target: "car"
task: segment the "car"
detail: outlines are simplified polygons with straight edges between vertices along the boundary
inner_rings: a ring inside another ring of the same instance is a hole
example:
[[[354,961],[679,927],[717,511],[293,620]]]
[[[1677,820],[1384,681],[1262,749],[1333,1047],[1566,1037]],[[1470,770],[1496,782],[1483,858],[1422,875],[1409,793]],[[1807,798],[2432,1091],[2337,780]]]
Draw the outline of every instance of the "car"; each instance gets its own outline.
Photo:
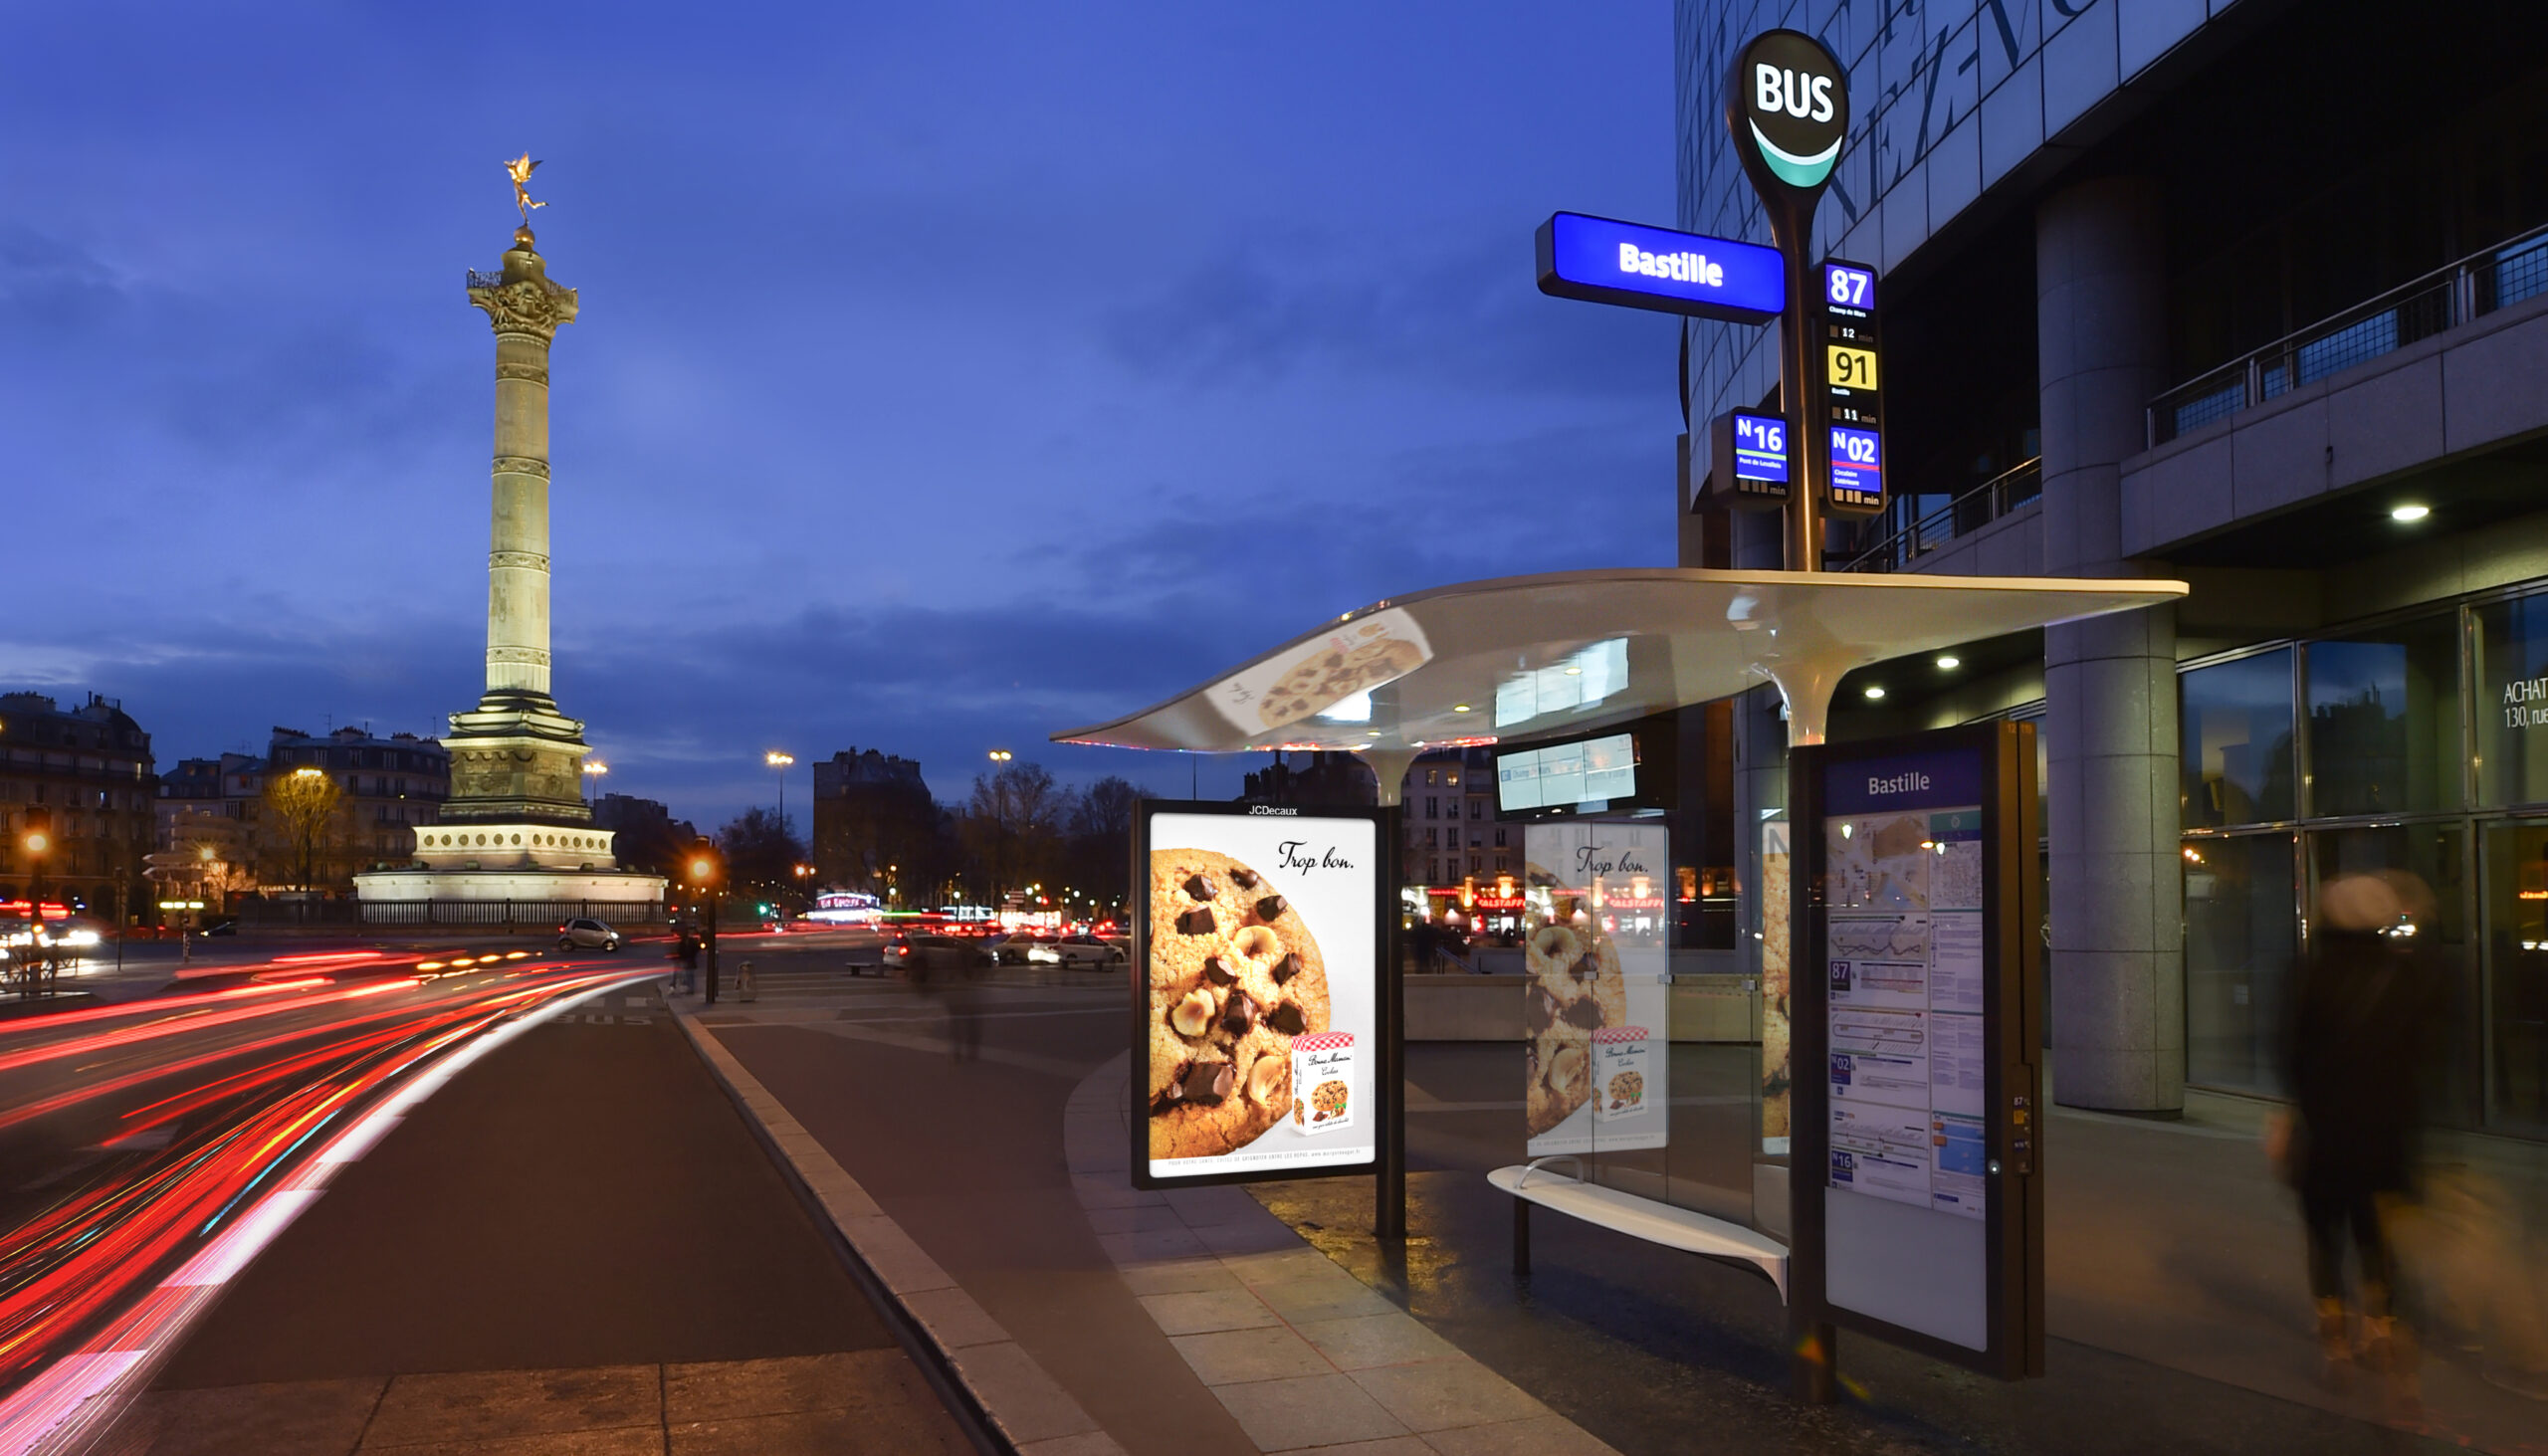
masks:
[[[1028,963],[1038,948],[1052,944],[1056,938],[1048,933],[1025,932],[1011,935],[1002,939],[994,949],[994,958],[997,963],[1018,964]]]
[[[909,970],[929,967],[932,957],[928,952],[937,951],[935,958],[939,966],[993,962],[994,957],[974,941],[956,936],[921,933],[895,935],[886,941],[880,952],[880,961],[885,970]]]
[[[562,950],[595,948],[615,952],[622,948],[623,940],[619,931],[605,923],[590,918],[574,918],[560,926],[557,947]]]
[[[1027,947],[1025,954],[1029,962],[1070,966],[1093,965],[1102,967],[1123,964],[1129,957],[1128,948],[1093,936],[1072,936],[1053,939],[1038,939]]]

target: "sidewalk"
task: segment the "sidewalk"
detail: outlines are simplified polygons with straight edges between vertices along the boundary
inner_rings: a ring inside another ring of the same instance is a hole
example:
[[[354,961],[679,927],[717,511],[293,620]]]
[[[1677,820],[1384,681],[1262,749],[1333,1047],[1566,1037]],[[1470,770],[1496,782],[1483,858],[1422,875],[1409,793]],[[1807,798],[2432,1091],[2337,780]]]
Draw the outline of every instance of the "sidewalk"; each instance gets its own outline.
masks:
[[[529,1032],[470,1067],[349,1167],[242,1275],[104,1445],[109,1451],[171,1456],[236,1452],[270,1456],[382,1451],[453,1453],[966,1452],[973,1448],[648,987],[612,992]]]
[[[1378,1456],[1524,1451],[1560,1456],[1610,1449],[1439,1339],[1318,1252],[1239,1188],[1141,1194],[1129,1188],[1120,980],[981,986],[956,1006],[893,986],[773,972],[764,959],[759,1002],[678,1010],[702,1049],[884,1281],[928,1325],[995,1423],[1026,1453],[1355,1452]],[[954,1059],[966,1020],[980,1038],[977,1060]]]

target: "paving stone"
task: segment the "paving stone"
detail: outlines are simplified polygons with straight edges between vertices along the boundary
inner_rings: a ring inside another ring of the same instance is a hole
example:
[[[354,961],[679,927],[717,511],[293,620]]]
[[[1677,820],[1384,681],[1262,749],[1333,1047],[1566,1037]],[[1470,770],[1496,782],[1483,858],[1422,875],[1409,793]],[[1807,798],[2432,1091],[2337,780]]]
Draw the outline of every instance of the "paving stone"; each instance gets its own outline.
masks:
[[[283,1382],[199,1389],[157,1390],[145,1394],[115,1430],[114,1446],[150,1456],[226,1456],[230,1453],[251,1451],[273,1456],[337,1456],[353,1447],[386,1382],[385,1376],[349,1379]]]
[[[1551,1414],[1547,1407],[1485,1366],[1463,1355],[1453,1359],[1370,1368],[1354,1372],[1351,1378],[1414,1432],[1430,1432],[1459,1426],[1527,1420]]]
[[[1222,1224],[1246,1220],[1261,1220],[1286,1228],[1240,1187],[1230,1186],[1170,1189],[1164,1193],[1168,1203],[1192,1225]]]
[[[1015,1445],[1096,1430],[1097,1422],[1014,1341],[964,1348],[950,1354],[958,1374],[989,1416]]]
[[[1134,1205],[1114,1208],[1093,1208],[1085,1211],[1090,1228],[1100,1235],[1140,1233],[1156,1229],[1185,1228],[1184,1222],[1172,1208],[1156,1205]]]
[[[1217,1258],[1194,1258],[1125,1266],[1118,1271],[1123,1281],[1136,1296],[1191,1292],[1217,1289],[1244,1290],[1240,1282]]]
[[[664,1436],[659,1424],[593,1430],[558,1432],[497,1439],[460,1441],[430,1441],[426,1443],[386,1446],[368,1440],[357,1450],[382,1456],[660,1456],[664,1449]]]
[[[1294,1325],[1403,1313],[1383,1296],[1332,1266],[1328,1275],[1253,1285],[1257,1297]]]
[[[917,1401],[936,1402],[899,1347],[880,1350],[746,1360],[672,1364],[664,1367],[663,1413],[668,1422],[697,1422]]]
[[[1619,1456],[1613,1448],[1564,1418],[1552,1415],[1535,1419],[1489,1423],[1427,1433],[1423,1443],[1442,1456]]]
[[[531,1435],[641,1425],[661,1427],[660,1369],[649,1364],[554,1370],[510,1370],[398,1375],[390,1381],[364,1434],[365,1448],[432,1442],[461,1444]]]
[[[1260,1222],[1218,1224],[1193,1227],[1192,1232],[1205,1248],[1217,1255],[1238,1255],[1283,1251],[1302,1247],[1303,1242],[1296,1232],[1278,1221],[1268,1218]]]
[[[1019,1456],[1128,1456],[1123,1446],[1110,1435],[1101,1431],[1034,1442],[1019,1448]]]
[[[1333,1373],[1335,1368],[1319,1351],[1287,1327],[1275,1325],[1260,1328],[1222,1331],[1171,1338],[1171,1343],[1205,1385],[1221,1385],[1297,1376]]]
[[[1369,1441],[1360,1441],[1301,1449],[1293,1456],[1435,1456],[1434,1450],[1422,1438],[1409,1435]]]
[[[1462,1352],[1409,1316],[1393,1310],[1385,1314],[1308,1322],[1293,1321],[1298,1333],[1339,1369],[1348,1371],[1389,1365],[1459,1357]]]
[[[974,1345],[991,1344],[1010,1339],[1006,1330],[959,1287],[943,1290],[917,1292],[903,1299],[903,1304],[925,1327],[943,1350],[952,1350]]]
[[[1175,1336],[1272,1326],[1280,1323],[1275,1313],[1249,1292],[1240,1288],[1140,1296],[1140,1300],[1166,1335]]]
[[[954,1280],[892,1219],[881,1214],[872,1217],[850,1220],[841,1225],[844,1235],[885,1286],[898,1295],[924,1290],[954,1287]]]
[[[970,1456],[972,1448],[951,1418],[936,1406],[902,1405],[804,1412],[671,1425],[666,1433],[670,1456],[830,1456],[834,1453],[875,1453],[880,1456]]]
[[[1110,1258],[1118,1265],[1201,1256],[1209,1252],[1189,1229],[1173,1228],[1123,1234],[1099,1234],[1098,1241]]]
[[[1287,1451],[1406,1435],[1406,1428],[1344,1374],[1330,1374],[1213,1387],[1213,1392],[1263,1452]]]

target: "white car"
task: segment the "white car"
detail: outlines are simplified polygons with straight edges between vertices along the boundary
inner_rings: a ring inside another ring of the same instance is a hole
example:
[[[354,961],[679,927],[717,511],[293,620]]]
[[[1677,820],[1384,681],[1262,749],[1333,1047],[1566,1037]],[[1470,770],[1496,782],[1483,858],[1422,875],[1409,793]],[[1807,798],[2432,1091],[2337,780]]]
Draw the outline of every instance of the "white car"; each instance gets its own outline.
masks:
[[[1051,940],[1036,940],[1026,950],[1026,959],[1033,963],[1104,966],[1123,963],[1129,955],[1125,947],[1090,936],[1073,936]]]
[[[616,929],[600,921],[587,918],[575,918],[561,925],[557,946],[562,950],[593,948],[615,952],[622,948],[622,936]]]

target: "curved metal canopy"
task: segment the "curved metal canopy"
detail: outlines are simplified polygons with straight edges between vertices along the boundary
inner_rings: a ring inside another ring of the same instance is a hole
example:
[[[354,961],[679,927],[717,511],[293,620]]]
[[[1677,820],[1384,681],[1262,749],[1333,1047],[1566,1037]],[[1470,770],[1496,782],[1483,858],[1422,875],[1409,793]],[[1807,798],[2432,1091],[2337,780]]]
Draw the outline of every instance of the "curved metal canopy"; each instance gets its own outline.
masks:
[[[1885,659],[2175,600],[2189,588],[2173,580],[1971,577],[1629,568],[1500,578],[1452,585],[1373,603],[1248,659],[1212,681],[1125,719],[1053,734],[1054,741],[1198,751],[1312,748],[1388,751],[1556,736],[1727,696],[1772,681],[1788,700],[1793,741],[1820,741],[1831,691],[1848,671]]]

